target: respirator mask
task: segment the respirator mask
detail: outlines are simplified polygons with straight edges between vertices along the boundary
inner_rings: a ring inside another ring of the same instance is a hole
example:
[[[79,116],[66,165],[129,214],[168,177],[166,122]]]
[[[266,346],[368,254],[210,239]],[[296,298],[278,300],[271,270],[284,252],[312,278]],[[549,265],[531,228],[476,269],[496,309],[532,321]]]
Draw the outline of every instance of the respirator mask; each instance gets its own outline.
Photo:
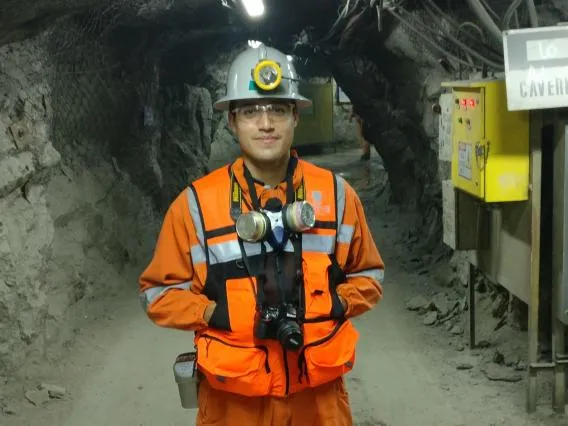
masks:
[[[283,206],[279,199],[274,198],[267,201],[266,206],[259,211],[251,211],[240,215],[236,222],[236,233],[243,241],[252,242],[266,241],[277,251],[282,250],[288,240],[290,234],[303,232],[312,228],[315,224],[315,212],[311,204],[305,201],[297,201]]]
[[[263,208],[258,211],[251,211],[240,215],[236,222],[236,232],[241,239],[248,242],[268,242],[275,252],[282,252],[291,235],[300,233],[315,227],[315,212],[311,204],[305,201],[296,201],[283,206],[279,199],[274,198],[268,200]],[[255,331],[256,337],[262,339],[277,339],[285,349],[295,351],[300,349],[303,345],[303,334],[298,319],[297,308],[291,303],[287,303],[283,298],[279,304],[262,306],[259,312],[258,320]],[[281,279],[281,275],[277,273]]]

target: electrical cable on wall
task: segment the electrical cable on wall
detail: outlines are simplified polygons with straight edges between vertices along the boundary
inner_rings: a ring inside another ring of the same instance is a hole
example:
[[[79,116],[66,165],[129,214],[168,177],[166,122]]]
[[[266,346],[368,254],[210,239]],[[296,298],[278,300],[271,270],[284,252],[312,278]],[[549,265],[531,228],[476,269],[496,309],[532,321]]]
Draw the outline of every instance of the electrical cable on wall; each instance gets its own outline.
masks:
[[[414,27],[414,25],[405,19],[397,13],[391,8],[384,8],[402,23],[424,40],[428,44],[433,48],[443,54],[446,58],[450,59],[455,62],[460,63],[468,67],[471,67],[471,64],[456,56],[448,52],[445,48],[441,47],[438,43],[432,40]]]
[[[462,24],[453,17],[440,8],[433,0],[424,0],[424,8],[428,10],[428,6],[435,11],[434,15],[437,22],[441,25],[439,21],[444,20],[451,24],[458,32],[462,29]],[[486,37],[482,33],[482,44],[483,48],[492,53],[496,55],[496,59],[502,56],[501,52],[496,50],[491,46],[487,43]],[[464,34],[472,43],[479,44],[480,40],[473,35],[466,32]],[[476,27],[477,27],[478,31],[481,31],[480,27],[475,24],[470,23]]]
[[[459,40],[458,38],[454,37],[448,29],[443,25],[439,25],[439,26],[445,34],[446,37],[453,43],[469,54],[473,56],[487,65],[498,70],[504,70],[504,66],[503,63],[496,62],[484,56],[483,55]],[[438,19],[434,12],[427,7],[426,8],[427,12],[429,13],[434,20]]]
[[[537,27],[539,26],[538,13],[535,5],[534,0],[526,0],[530,21],[532,27]]]
[[[471,8],[478,18],[483,24],[498,43],[502,51],[502,31],[494,21],[483,5],[479,0],[467,0],[467,1]]]
[[[507,9],[501,22],[501,29],[504,30],[510,29],[510,21],[511,19],[517,11],[523,0],[513,0],[511,4]]]
[[[472,22],[468,21],[467,21],[460,24],[458,30],[458,34],[465,27],[470,27],[475,30],[480,34],[480,39],[484,42],[486,41],[486,37],[484,31],[476,24]]]
[[[470,55],[474,57],[480,61],[484,64],[497,70],[503,70],[504,66],[503,64],[490,59],[480,53],[459,40],[454,36],[451,33],[446,27],[439,22],[436,23],[439,25],[431,26],[437,28],[441,28],[445,35],[444,37],[450,42],[461,49],[459,51],[467,54],[466,58]],[[434,20],[438,20],[438,18],[433,11],[427,8],[428,12]],[[415,24],[421,26],[421,30],[423,30],[425,35],[428,32],[429,28],[421,24],[417,23]],[[470,66],[474,67],[473,61],[470,60]],[[408,16],[411,13],[404,11]],[[433,34],[432,38],[436,36]],[[444,49],[446,52],[448,51]]]
[[[437,22],[437,25],[427,25],[417,20],[413,20],[414,15],[402,8],[399,8],[399,13],[401,13],[401,16],[409,22],[414,22],[413,25],[417,26],[424,36],[428,35],[429,39],[432,41],[438,39],[438,34],[433,30],[438,27],[443,26],[440,22]],[[475,64],[473,60],[470,55],[466,51],[465,56],[468,63],[471,68],[475,68]],[[449,53],[446,49],[441,46],[440,47],[444,49],[444,52]],[[461,59],[461,55],[459,54],[455,56]],[[437,21],[437,17],[434,16],[434,20]]]
[[[498,13],[492,8],[487,0],[480,0],[482,4],[486,9],[493,17],[495,19],[498,21],[501,19]]]
[[[351,0],[347,0],[344,6],[339,8],[338,17],[331,27],[327,34],[321,41],[325,41],[331,39],[336,33],[337,29],[346,19],[350,12],[350,8]],[[354,0],[354,4],[352,10],[356,8],[360,0]]]

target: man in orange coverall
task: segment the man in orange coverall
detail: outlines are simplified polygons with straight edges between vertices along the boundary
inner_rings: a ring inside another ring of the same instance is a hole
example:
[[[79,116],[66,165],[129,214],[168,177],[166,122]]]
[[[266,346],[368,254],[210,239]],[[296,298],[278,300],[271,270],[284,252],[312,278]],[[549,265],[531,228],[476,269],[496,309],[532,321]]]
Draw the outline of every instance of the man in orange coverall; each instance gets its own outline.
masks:
[[[166,214],[153,258],[139,279],[140,293],[149,317],[156,325],[195,332],[196,362],[201,380],[198,397],[197,425],[238,426],[349,426],[353,423],[343,376],[353,368],[358,334],[350,319],[371,309],[381,298],[384,265],[368,227],[361,202],[353,188],[339,176],[300,159],[291,147],[300,109],[312,104],[298,93],[296,72],[291,61],[280,51],[261,45],[242,52],[230,67],[226,96],[214,103],[216,108],[227,111],[230,126],[238,138],[242,154],[236,161],[195,181],[174,200]]]

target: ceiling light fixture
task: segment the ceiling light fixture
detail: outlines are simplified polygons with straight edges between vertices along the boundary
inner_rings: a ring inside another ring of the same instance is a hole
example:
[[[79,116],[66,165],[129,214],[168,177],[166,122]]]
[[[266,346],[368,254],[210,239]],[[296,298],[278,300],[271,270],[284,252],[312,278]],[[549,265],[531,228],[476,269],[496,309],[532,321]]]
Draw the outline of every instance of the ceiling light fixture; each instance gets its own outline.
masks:
[[[264,0],[241,0],[247,14],[252,18],[257,18],[263,16],[265,11]]]

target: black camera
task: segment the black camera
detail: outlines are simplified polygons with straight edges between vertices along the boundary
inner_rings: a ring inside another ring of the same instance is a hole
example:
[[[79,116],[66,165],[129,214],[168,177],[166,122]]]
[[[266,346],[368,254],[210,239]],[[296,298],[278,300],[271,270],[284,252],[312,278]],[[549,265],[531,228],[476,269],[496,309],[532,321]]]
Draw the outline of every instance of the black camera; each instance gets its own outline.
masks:
[[[264,307],[260,313],[259,320],[256,331],[256,337],[263,339],[275,339],[279,341],[285,349],[293,351],[299,350],[303,345],[303,336],[301,328],[298,323],[296,308],[290,304],[286,304],[281,306],[270,306]]]

